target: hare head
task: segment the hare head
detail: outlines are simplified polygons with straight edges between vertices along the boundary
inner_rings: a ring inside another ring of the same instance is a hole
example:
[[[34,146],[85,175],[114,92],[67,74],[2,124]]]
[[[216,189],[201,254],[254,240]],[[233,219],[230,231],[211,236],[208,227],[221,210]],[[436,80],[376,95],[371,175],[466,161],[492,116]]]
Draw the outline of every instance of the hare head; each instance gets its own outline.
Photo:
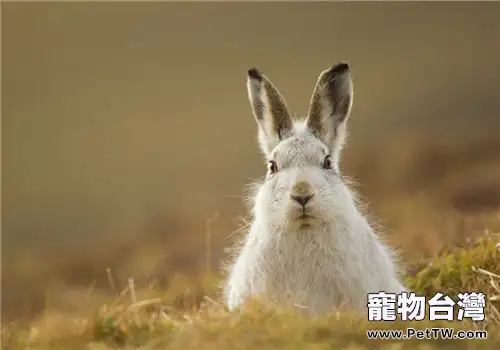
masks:
[[[296,121],[292,119],[291,114],[282,96],[268,78],[256,69],[249,69],[247,87],[253,114],[258,124],[259,143],[268,164],[267,174],[256,195],[254,209],[255,217],[273,227],[308,228],[334,223],[338,217],[345,217],[345,211],[350,210],[353,204],[349,192],[343,182],[339,172],[339,156],[346,134],[346,123],[351,109],[353,98],[353,86],[348,63],[339,63],[321,73],[313,92],[307,117],[303,120]]]

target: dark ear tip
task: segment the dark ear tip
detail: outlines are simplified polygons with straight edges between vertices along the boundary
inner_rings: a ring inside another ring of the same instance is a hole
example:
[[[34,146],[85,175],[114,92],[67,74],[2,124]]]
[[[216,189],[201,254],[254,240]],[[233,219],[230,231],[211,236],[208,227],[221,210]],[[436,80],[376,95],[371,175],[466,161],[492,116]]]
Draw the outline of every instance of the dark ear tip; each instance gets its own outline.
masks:
[[[333,75],[342,74],[348,72],[350,69],[349,64],[346,62],[341,62],[336,64],[331,68],[330,73],[331,74],[335,74]]]
[[[260,72],[255,68],[252,68],[248,70],[248,76],[253,79],[260,80],[258,81],[262,80],[262,76]]]

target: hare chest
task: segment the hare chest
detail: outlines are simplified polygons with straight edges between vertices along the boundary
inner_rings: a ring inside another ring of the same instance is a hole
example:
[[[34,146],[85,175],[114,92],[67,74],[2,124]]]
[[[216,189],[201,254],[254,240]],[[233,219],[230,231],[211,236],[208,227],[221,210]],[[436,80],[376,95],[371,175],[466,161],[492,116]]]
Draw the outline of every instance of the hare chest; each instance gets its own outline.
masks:
[[[370,271],[373,267],[369,267],[364,257],[358,257],[347,247],[336,247],[329,242],[323,241],[319,238],[297,237],[288,237],[266,246],[261,252],[253,286],[258,294],[275,301],[284,306],[294,306],[308,313],[318,314],[327,313],[341,306],[357,309],[366,307],[366,293],[371,287]]]

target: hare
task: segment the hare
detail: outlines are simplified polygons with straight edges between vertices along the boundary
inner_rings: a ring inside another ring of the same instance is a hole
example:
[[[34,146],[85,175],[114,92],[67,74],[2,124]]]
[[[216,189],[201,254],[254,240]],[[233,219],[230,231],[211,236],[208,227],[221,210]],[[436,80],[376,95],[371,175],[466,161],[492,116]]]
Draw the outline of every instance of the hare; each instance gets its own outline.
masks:
[[[322,315],[344,307],[352,310],[367,311],[367,293],[400,293],[407,290],[399,280],[394,252],[381,241],[357,207],[355,198],[343,180],[339,170],[339,157],[346,135],[346,124],[353,103],[353,87],[349,64],[339,63],[320,74],[311,99],[307,119],[294,122],[284,100],[270,80],[256,69],[249,69],[247,84],[249,99],[258,127],[259,144],[268,164],[267,174],[253,198],[253,222],[234,263],[230,268],[224,291],[227,307],[231,310],[238,308],[250,297],[261,298],[281,307],[294,308],[309,315]]]

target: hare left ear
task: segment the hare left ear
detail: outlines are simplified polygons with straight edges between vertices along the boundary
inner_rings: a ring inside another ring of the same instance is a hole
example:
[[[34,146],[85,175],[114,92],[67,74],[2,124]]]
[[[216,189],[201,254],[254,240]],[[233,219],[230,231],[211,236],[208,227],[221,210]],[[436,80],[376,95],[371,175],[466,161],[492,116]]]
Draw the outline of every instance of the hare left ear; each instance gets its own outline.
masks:
[[[249,98],[254,117],[259,125],[259,140],[262,151],[267,155],[274,149],[279,142],[290,135],[292,128],[292,121],[290,112],[283,98],[271,81],[256,69],[252,68],[248,72],[247,86]]]
[[[353,85],[350,72],[350,66],[346,63],[338,63],[331,68],[322,72],[319,77],[313,92],[310,104],[307,121],[307,125],[313,134],[325,143],[332,153],[332,160],[337,169],[340,152],[346,135],[346,123],[350,113],[353,101]]]

